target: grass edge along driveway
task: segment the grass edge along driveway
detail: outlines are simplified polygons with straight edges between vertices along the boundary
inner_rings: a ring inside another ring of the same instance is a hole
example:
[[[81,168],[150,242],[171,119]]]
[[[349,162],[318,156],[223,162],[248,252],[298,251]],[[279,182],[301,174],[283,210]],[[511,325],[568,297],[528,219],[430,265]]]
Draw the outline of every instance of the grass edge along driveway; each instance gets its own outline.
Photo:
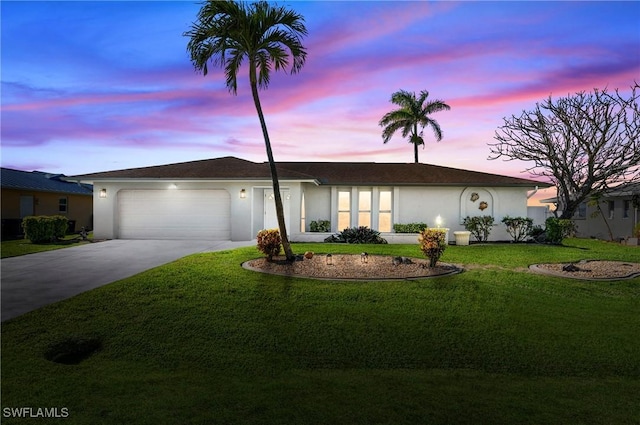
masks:
[[[354,282],[318,281],[260,274],[239,268],[241,262],[260,256],[254,248],[193,255],[3,323],[2,330],[2,409],[24,406],[68,408],[69,416],[60,423],[147,424],[255,423],[266,424],[514,424],[582,424],[637,423],[640,413],[640,278],[614,282],[589,282],[535,275],[523,270],[529,263],[606,259],[640,261],[637,248],[595,241],[571,239],[562,247],[527,245],[448,246],[443,262],[486,265],[452,277],[396,282]],[[100,350],[77,365],[54,364],[42,354],[54,344],[73,337],[96,338],[103,344]],[[359,253],[364,247],[326,244],[295,244],[294,251]],[[366,246],[371,254],[419,256],[416,245]],[[3,423],[41,423],[42,418],[18,419],[3,417]]]
[[[0,244],[0,258],[7,258],[35,253],[66,248],[100,241],[93,241],[93,233],[89,233],[88,240],[82,240],[81,236],[75,234],[67,235],[61,240],[49,243],[33,243],[27,239],[21,239],[3,240]]]

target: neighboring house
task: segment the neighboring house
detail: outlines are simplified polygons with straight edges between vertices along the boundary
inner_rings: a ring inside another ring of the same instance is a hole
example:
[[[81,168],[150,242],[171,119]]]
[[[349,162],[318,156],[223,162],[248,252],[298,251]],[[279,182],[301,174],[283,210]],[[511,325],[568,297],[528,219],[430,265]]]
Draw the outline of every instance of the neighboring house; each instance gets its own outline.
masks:
[[[5,168],[1,168],[0,182],[1,186],[1,197],[2,239],[16,237],[22,233],[21,225],[22,217],[36,215],[64,215],[70,220],[70,231],[78,230],[82,227],[90,228],[92,224],[93,202],[93,189],[91,185],[65,181],[63,174],[54,174],[37,171],[29,172]]]
[[[576,236],[606,240],[610,240],[609,227],[614,240],[621,240],[633,236],[633,230],[637,223],[640,223],[640,182],[630,184],[623,184],[609,190],[600,199],[600,212],[594,202],[582,202],[574,215],[573,220],[576,225]],[[548,203],[557,203],[556,197],[540,201]]]
[[[462,219],[469,215],[493,215],[497,224],[491,235],[493,240],[509,238],[500,221],[504,216],[527,216],[527,192],[548,185],[531,180],[424,164],[329,162],[281,162],[277,164],[288,232],[292,241],[322,241],[327,234],[309,233],[309,224],[315,220],[330,220],[333,233],[350,226],[366,226],[378,230],[392,243],[402,238],[392,233],[394,223],[425,222],[435,228],[437,215],[450,231],[463,230]],[[215,159],[73,176],[66,179],[94,184],[94,237],[99,238],[130,238],[252,240],[260,229],[277,227],[272,187],[268,163],[257,163],[233,157]]]

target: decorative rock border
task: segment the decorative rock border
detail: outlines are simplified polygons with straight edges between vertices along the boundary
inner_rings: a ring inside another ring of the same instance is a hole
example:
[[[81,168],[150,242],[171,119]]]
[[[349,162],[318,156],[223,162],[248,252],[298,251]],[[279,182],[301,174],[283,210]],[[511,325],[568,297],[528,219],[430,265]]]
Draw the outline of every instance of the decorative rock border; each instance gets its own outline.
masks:
[[[583,260],[576,262],[553,263],[541,264],[534,264],[529,266],[529,270],[535,273],[573,279],[596,281],[613,281],[631,279],[640,276],[640,263],[608,260]]]
[[[382,255],[367,255],[367,263],[362,262],[362,254],[332,254],[332,265],[326,265],[326,255],[319,254],[310,259],[306,259],[289,263],[278,257],[270,263],[264,258],[258,258],[241,263],[243,268],[256,272],[275,275],[309,279],[336,281],[392,281],[413,280],[447,276],[459,273],[464,271],[456,265],[440,263],[434,268],[428,268],[428,261],[423,259],[402,257],[405,263],[399,263],[394,256]]]

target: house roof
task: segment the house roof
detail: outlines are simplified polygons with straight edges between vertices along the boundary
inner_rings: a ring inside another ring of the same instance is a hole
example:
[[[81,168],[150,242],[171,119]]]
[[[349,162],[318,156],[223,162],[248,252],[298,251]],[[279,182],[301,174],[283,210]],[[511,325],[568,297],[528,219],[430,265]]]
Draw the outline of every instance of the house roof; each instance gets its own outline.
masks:
[[[612,188],[606,192],[605,196],[618,197],[624,197],[629,196],[640,195],[640,182],[629,183],[621,184]]]
[[[231,180],[270,179],[270,171],[267,163],[257,163],[234,157],[224,157],[218,158],[163,165],[94,173],[69,177],[66,179],[84,181],[132,179],[200,179]],[[308,180],[314,180],[312,176],[306,175],[293,171],[279,169],[279,178],[283,179]]]
[[[640,182],[633,182],[631,183],[623,183],[611,188],[604,193],[602,197],[623,197],[636,196],[640,195]],[[541,203],[558,203],[558,197],[552,197],[540,200]]]
[[[93,189],[91,185],[87,184],[82,184],[61,180],[65,177],[64,174],[55,174],[38,171],[30,171],[32,172],[11,169],[7,168],[0,168],[1,172],[0,177],[0,184],[3,189],[15,189],[29,191],[52,192],[58,193],[88,195],[92,196]]]
[[[541,187],[549,187],[549,184],[526,179],[419,163],[330,162],[277,162],[279,180],[309,180],[321,185],[462,185]],[[136,168],[73,176],[67,178],[79,181],[117,180],[124,179],[221,179],[231,180],[270,179],[269,165],[265,162],[257,163],[233,157],[211,159],[149,167]]]

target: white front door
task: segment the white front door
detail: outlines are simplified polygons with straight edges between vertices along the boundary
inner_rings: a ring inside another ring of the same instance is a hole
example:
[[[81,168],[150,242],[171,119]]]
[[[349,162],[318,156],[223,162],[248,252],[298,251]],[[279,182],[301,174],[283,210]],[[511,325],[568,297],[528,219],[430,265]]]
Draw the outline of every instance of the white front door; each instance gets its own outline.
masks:
[[[264,190],[264,229],[277,229],[279,228],[275,206],[274,194],[273,190]],[[289,221],[290,211],[290,192],[287,188],[281,191],[281,194],[285,219],[285,224],[287,228],[287,233],[289,233],[290,225]]]

